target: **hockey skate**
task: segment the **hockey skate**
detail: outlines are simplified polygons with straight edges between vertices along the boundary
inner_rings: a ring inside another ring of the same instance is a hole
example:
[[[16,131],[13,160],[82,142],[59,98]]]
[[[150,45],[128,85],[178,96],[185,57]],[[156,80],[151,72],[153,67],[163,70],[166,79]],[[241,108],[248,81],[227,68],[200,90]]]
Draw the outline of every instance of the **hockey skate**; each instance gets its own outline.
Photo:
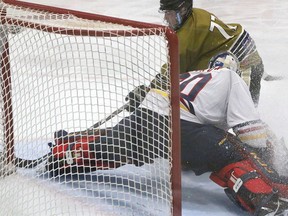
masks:
[[[258,216],[288,216],[288,199],[283,198],[279,198],[276,200],[272,200],[266,204],[262,206],[257,215]]]

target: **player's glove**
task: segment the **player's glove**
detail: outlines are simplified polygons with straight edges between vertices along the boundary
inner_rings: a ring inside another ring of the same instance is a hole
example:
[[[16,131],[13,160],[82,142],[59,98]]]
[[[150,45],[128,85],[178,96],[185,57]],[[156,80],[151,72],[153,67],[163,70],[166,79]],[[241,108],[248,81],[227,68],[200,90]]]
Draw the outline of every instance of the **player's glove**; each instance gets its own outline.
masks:
[[[130,112],[131,112],[135,111],[136,107],[137,109],[141,103],[144,99],[146,95],[149,90],[149,88],[144,85],[140,85],[135,88],[126,96],[125,100],[128,101],[129,101],[129,106],[125,109]]]

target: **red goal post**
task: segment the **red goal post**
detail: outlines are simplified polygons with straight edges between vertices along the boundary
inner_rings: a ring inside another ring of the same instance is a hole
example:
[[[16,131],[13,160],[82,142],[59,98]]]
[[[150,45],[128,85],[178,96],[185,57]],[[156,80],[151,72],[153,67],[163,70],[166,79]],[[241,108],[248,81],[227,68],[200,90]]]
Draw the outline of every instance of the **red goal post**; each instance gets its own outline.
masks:
[[[94,202],[93,198],[100,200],[107,199],[112,213],[117,212],[125,207],[130,208],[127,212],[135,211],[132,202],[135,195],[141,201],[148,199],[149,207],[154,203],[153,207],[164,205],[164,210],[152,210],[161,213],[169,211],[173,215],[181,215],[181,171],[179,107],[179,78],[178,73],[179,67],[178,44],[176,34],[168,28],[164,26],[54,7],[15,0],[4,0],[2,4],[0,37],[1,47],[1,118],[0,150],[2,154],[0,184],[1,195],[0,204],[8,206],[11,201],[11,188],[20,193],[19,197],[20,201],[15,201],[14,210],[7,210],[8,215],[16,213],[15,206],[24,212],[29,208],[29,215],[39,215],[39,211],[46,211],[48,207],[30,206],[20,196],[30,197],[37,205],[37,199],[48,199],[43,202],[55,203],[46,187],[40,192],[33,189],[44,186],[41,179],[56,181],[40,173],[38,169],[26,171],[13,165],[16,157],[37,158],[39,154],[47,153],[44,143],[53,140],[53,132],[60,129],[71,131],[83,130],[125,103],[124,98],[134,87],[143,84],[149,84],[160,71],[163,64],[167,64],[167,78],[169,82],[170,102],[169,129],[169,159],[165,162],[161,161],[156,163],[155,168],[151,163],[148,176],[143,176],[139,173],[134,176],[127,169],[120,173],[100,171],[90,178],[101,175],[109,179],[116,175],[118,180],[123,183],[123,178],[133,179],[133,185],[142,184],[143,179],[152,188],[149,192],[132,193],[130,202],[116,200],[140,188],[129,185],[124,185],[125,191],[107,198],[106,193],[116,193],[111,185],[122,186],[117,182],[101,182],[104,186],[105,192],[99,192],[98,185],[88,189],[82,185],[81,191],[71,183],[60,178],[58,186],[48,184],[50,188],[56,189],[57,193],[64,193],[64,197],[69,200],[73,199],[78,204],[84,202],[84,207],[92,216],[96,211],[103,214],[104,210],[96,210],[88,205]],[[123,112],[117,116],[115,122],[105,124],[106,128],[111,126],[129,114]],[[52,212],[72,213],[58,208]],[[23,189],[25,184],[30,187],[28,191]],[[94,194],[105,193],[105,198]],[[133,167],[133,172],[143,172]],[[92,180],[84,183],[95,185]],[[114,207],[114,203],[122,203],[122,205]],[[44,198],[36,196],[43,193]],[[81,216],[84,210],[78,210]],[[138,177],[142,182],[135,181]],[[69,188],[62,189],[59,185]],[[168,184],[166,176],[168,171]],[[12,183],[15,178],[17,182]]]

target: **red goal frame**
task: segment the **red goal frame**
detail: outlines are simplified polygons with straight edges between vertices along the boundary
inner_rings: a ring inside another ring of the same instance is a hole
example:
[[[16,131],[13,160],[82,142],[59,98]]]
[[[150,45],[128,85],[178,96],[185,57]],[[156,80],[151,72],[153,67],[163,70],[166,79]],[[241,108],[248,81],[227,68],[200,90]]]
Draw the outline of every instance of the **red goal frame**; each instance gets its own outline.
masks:
[[[12,5],[39,10],[42,10],[54,13],[63,14],[71,14],[80,18],[92,20],[99,20],[105,22],[112,22],[117,24],[128,25],[135,28],[147,29],[152,28],[159,28],[159,33],[165,28],[165,33],[170,45],[168,49],[171,63],[171,87],[173,90],[171,93],[171,105],[173,106],[172,113],[172,123],[173,121],[172,130],[172,146],[173,150],[172,152],[173,164],[171,172],[173,203],[173,215],[176,216],[181,215],[182,210],[181,199],[181,149],[179,144],[180,142],[180,126],[179,87],[179,65],[178,42],[175,32],[168,28],[168,27],[156,24],[142,22],[96,14],[73,10],[44,5],[28,2],[16,0],[3,0],[3,2]],[[3,98],[6,110],[4,114],[5,125],[4,132],[6,145],[11,149],[10,152],[5,152],[10,162],[13,160],[14,156],[13,148],[14,144],[13,129],[13,121],[12,104],[11,75],[9,62],[2,62],[1,61],[2,68],[2,75],[5,81],[2,86],[2,91],[6,97]],[[6,52],[1,53],[2,59],[9,59],[5,56],[9,56],[9,48]],[[91,30],[86,32],[81,29],[81,35],[90,34]],[[105,35],[106,31],[98,31],[96,35]],[[126,32],[117,30],[117,34],[125,34],[128,36]],[[3,17],[6,14],[1,14],[1,21],[3,24]],[[133,29],[130,34],[135,34]],[[23,25],[28,25],[28,23],[23,23]],[[110,36],[113,31],[109,31]],[[6,49],[9,46],[7,42]],[[75,35],[75,29],[73,33]],[[139,33],[136,29],[137,33]]]

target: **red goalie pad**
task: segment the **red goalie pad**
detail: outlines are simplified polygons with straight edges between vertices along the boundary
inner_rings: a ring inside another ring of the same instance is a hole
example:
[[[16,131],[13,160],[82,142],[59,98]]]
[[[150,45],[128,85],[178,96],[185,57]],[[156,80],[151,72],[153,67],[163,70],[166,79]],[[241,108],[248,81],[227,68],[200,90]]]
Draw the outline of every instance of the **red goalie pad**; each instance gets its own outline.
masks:
[[[212,173],[210,177],[212,181],[216,182],[218,184],[223,187],[227,187],[232,189],[237,193],[243,185],[246,189],[255,194],[268,194],[272,193],[272,187],[266,183],[252,166],[251,167],[250,161],[246,160],[234,163],[228,165],[216,173],[216,172]]]
[[[52,153],[55,159],[60,160],[65,160],[67,164],[74,164],[83,165],[88,164],[90,160],[95,160],[95,153],[90,151],[89,148],[89,142],[94,142],[100,136],[79,136],[77,137],[70,137],[66,139],[62,139],[62,143],[58,141],[57,145],[53,146],[52,151]]]
[[[70,136],[66,135],[59,137],[55,138],[56,145],[51,147],[51,155],[48,160],[46,167],[46,171],[51,171],[53,175],[57,175],[65,173],[80,173],[93,171],[101,169],[108,169],[115,168],[121,165],[113,161],[102,160],[102,159],[96,157],[97,153],[93,148],[95,144],[100,137],[100,135],[84,135]]]
[[[225,192],[232,201],[251,213],[257,213],[262,207],[267,202],[272,199],[277,199],[274,191],[272,186],[265,181],[260,173],[256,171],[252,165],[250,159],[230,164],[225,167],[218,172],[211,173],[210,179],[221,186],[225,188]]]
[[[283,180],[282,178],[279,182],[272,182],[273,189],[274,187],[278,192],[280,197],[287,199],[288,199],[288,179],[286,176]]]

